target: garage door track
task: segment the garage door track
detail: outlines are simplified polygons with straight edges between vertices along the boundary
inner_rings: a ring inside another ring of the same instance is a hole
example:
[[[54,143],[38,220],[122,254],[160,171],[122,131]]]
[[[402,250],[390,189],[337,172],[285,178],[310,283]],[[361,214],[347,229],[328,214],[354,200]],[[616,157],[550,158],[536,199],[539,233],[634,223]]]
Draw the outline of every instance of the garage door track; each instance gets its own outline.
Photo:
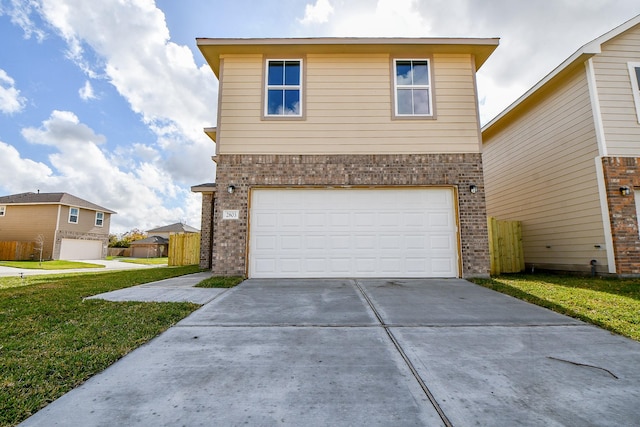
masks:
[[[253,279],[223,293],[171,329],[45,408],[23,424],[27,426],[133,426],[257,425],[326,426],[434,426],[439,425],[544,426],[637,425],[640,415],[640,343],[458,279],[359,280]]]

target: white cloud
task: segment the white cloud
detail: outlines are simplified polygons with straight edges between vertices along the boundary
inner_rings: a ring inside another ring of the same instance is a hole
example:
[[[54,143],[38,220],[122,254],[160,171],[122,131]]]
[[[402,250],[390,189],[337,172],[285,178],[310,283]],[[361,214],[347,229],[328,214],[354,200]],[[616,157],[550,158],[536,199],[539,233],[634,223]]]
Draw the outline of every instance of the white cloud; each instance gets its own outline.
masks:
[[[334,0],[332,4],[334,12],[326,21],[313,27],[315,35],[342,37],[346,36],[381,37],[500,37],[500,45],[477,74],[479,99],[485,99],[480,109],[483,124],[500,112],[584,44],[640,13],[640,7],[636,0],[593,0],[589,1],[563,0],[550,1],[544,0],[517,1],[511,0],[393,0]],[[310,30],[306,25],[303,30]]]
[[[164,144],[164,164],[173,166],[167,172],[177,181],[187,185],[211,180],[214,175],[214,167],[210,159],[215,149],[201,129],[214,123],[216,116],[216,85],[215,78],[208,66],[197,67],[190,48],[170,42],[164,14],[151,0],[87,2],[83,0],[42,0],[42,12],[44,17],[66,40],[71,56],[82,69],[89,68],[84,49],[89,46],[104,62],[103,68],[92,72],[104,74],[117,90],[129,103],[131,107],[159,138],[158,143]]]
[[[93,88],[90,82],[90,81],[87,80],[82,88],[79,89],[79,95],[82,100],[86,101],[90,100],[95,99],[97,98],[95,94],[94,93]]]
[[[10,177],[10,179],[2,179],[2,187],[9,193],[27,191],[36,191],[42,183],[48,182],[52,183],[57,180],[52,175],[52,170],[45,164],[21,157],[19,152],[14,146],[0,141],[0,169],[4,177]]]
[[[46,145],[55,151],[48,157],[52,170],[43,164],[20,158],[16,148],[0,142],[0,168],[13,176],[11,182],[1,186],[9,192],[32,191],[37,188],[43,191],[60,191],[67,192],[118,212],[113,218],[111,232],[123,232],[132,228],[151,228],[159,223],[172,223],[186,217],[191,224],[200,225],[200,215],[193,206],[198,203],[189,191],[175,185],[169,173],[154,163],[145,161],[131,161],[122,168],[115,157],[101,149],[105,139],[79,120],[74,113],[66,111],[53,111],[40,127],[22,129],[23,137],[31,144]],[[178,206],[167,209],[166,205]],[[154,151],[144,150],[150,155]]]
[[[22,111],[26,103],[26,99],[20,95],[20,91],[15,88],[15,81],[7,74],[5,70],[0,69],[0,112],[11,114]]]
[[[0,15],[9,15],[12,23],[19,26],[23,29],[25,38],[30,39],[33,35],[38,41],[42,41],[45,37],[45,32],[36,26],[30,18],[31,14],[38,11],[40,7],[38,0],[7,0],[7,4],[3,6],[0,2]]]
[[[317,0],[315,4],[307,4],[305,8],[305,15],[303,19],[299,20],[301,23],[306,25],[316,23],[323,23],[328,21],[329,17],[334,11],[333,7],[329,1],[330,0]]]

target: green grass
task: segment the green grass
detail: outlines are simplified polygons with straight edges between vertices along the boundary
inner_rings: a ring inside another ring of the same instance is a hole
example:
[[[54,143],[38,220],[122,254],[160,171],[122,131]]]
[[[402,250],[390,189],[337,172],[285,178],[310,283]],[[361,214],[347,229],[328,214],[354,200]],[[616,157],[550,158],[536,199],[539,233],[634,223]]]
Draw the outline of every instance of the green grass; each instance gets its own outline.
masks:
[[[122,257],[117,259],[117,261],[131,263],[149,265],[168,265],[168,257],[154,258],[132,258]]]
[[[241,283],[244,279],[243,277],[235,276],[222,276],[218,277],[212,277],[204,280],[198,283],[195,287],[204,288],[230,288],[235,286]]]
[[[0,290],[0,426],[9,426],[17,424],[49,403],[104,369],[127,353],[156,336],[195,310],[199,306],[189,303],[161,303],[113,302],[98,300],[82,301],[84,297],[152,281],[198,272],[198,266],[190,266],[85,274],[37,276],[31,285]]]
[[[560,275],[535,275],[506,275],[490,279],[472,279],[473,282],[486,287],[582,320],[627,337],[640,341],[640,279],[628,279],[581,277]]]
[[[54,270],[72,269],[93,268],[104,268],[105,265],[71,261],[55,260],[48,261],[42,261],[42,264],[38,261],[0,261],[0,266],[11,267],[21,269],[31,269]]]

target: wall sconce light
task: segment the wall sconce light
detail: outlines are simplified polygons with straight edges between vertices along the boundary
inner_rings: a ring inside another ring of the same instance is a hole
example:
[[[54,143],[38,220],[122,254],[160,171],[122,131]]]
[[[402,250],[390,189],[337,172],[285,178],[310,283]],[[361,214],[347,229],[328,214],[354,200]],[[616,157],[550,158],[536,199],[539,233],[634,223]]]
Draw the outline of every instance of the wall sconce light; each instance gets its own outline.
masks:
[[[469,188],[469,189],[472,194],[476,194],[478,190],[478,188],[475,184],[471,184]]]
[[[233,194],[235,190],[235,186],[231,185],[230,184],[227,188],[227,192],[230,194]]]
[[[619,188],[620,194],[623,196],[629,196],[631,193],[631,191],[629,187],[627,186],[623,186]]]

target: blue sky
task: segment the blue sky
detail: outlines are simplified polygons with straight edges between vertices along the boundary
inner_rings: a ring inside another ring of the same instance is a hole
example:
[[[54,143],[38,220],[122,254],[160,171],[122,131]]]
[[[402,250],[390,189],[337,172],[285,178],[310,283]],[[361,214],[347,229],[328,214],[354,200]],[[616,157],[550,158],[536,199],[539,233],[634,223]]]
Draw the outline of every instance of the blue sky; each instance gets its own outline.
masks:
[[[214,181],[213,142],[202,132],[202,128],[215,125],[217,81],[195,45],[195,37],[312,37],[316,36],[407,37],[501,37],[501,44],[477,75],[482,122],[492,118],[581,46],[640,13],[638,0],[199,0],[0,0],[0,154],[0,196],[29,191],[68,192],[118,212],[113,218],[111,232],[120,233],[134,228],[147,229],[179,221],[200,227],[200,195],[189,192],[192,185]]]

